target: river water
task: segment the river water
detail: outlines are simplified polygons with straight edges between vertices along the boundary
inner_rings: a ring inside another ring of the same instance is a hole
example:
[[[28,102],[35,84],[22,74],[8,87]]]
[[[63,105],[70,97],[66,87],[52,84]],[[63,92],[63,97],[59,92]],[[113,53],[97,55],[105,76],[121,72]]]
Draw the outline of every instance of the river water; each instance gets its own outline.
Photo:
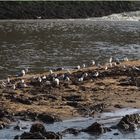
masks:
[[[99,63],[105,63],[109,58],[111,56],[120,58],[120,59],[126,56],[130,59],[140,59],[140,11],[128,13],[118,14],[113,14],[113,15],[101,18],[77,19],[69,19],[61,20],[57,19],[49,20],[0,20],[0,79],[6,78],[9,75],[15,74],[23,68],[28,67],[31,72],[42,72],[48,70],[49,68],[53,68],[61,66],[66,67],[72,67],[84,63],[88,64],[91,60],[95,60]],[[108,126],[110,126],[110,120],[112,125],[113,123],[112,116],[115,116],[114,122],[119,118],[124,115],[123,113],[129,114],[138,111],[134,109],[131,113],[129,108],[128,111],[122,109],[120,112],[116,112],[116,114],[108,113],[103,113],[100,119],[96,118],[80,118],[52,124],[47,124],[46,128],[52,131],[58,132],[70,127],[76,127],[80,128],[89,126],[91,124],[96,121],[103,123]],[[78,138],[82,139],[107,138],[111,139],[128,138],[140,138],[140,129],[136,130],[138,131],[132,133],[126,134],[121,133],[117,130],[113,130],[112,132],[106,133],[100,136],[95,136],[89,135],[85,133],[81,133],[77,136],[67,135],[63,138]],[[15,135],[23,133],[20,130],[20,132],[13,130],[14,123],[9,129],[0,130],[0,138],[6,139],[13,138]],[[24,131],[29,131],[30,126],[31,122],[22,122],[23,126],[27,126],[28,129]],[[117,137],[112,134],[116,132],[120,133]],[[107,122],[102,121],[106,120]]]
[[[88,118],[74,118],[69,120],[65,120],[61,122],[57,122],[53,124],[44,124],[47,131],[60,132],[68,128],[75,128],[80,129],[85,128],[97,121],[107,127],[109,127],[113,125],[116,125],[122,117],[123,116],[127,114],[140,113],[140,109],[129,108],[125,108],[115,111],[109,112],[105,112],[100,115],[93,118],[92,117]],[[63,135],[63,139],[140,139],[140,129],[139,129],[134,132],[126,132],[120,131],[117,129],[112,129],[112,131],[99,135],[95,135],[82,132],[77,135],[67,134],[64,137]],[[22,129],[21,131],[15,130],[12,128],[17,124],[15,123],[11,124],[11,125],[7,130],[6,128],[1,130],[0,131],[0,138],[3,139],[12,139],[17,135],[19,135],[26,131],[27,132],[29,132],[30,128],[33,123],[34,122],[25,121],[21,121],[20,127],[25,127],[28,129]],[[118,135],[114,135],[114,133],[118,133]]]
[[[49,20],[0,20],[0,79],[6,78],[8,74],[9,75],[15,74],[22,69],[28,66],[31,72],[42,72],[47,70],[47,69],[61,66],[66,67],[71,67],[85,63],[89,63],[91,60],[95,60],[101,64],[107,61],[110,56],[117,57],[121,59],[126,56],[130,59],[140,59],[140,13],[138,10],[137,12],[118,14],[113,14],[113,15],[101,18],[77,19],[69,19],[61,20],[57,19]]]

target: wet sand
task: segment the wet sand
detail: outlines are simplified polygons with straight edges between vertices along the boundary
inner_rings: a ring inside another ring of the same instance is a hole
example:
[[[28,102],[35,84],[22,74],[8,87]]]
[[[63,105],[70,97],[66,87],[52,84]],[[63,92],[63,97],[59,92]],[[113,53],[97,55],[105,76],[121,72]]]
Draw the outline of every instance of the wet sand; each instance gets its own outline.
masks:
[[[140,68],[140,61],[128,61],[120,64],[116,66],[111,67],[105,70],[105,65],[99,68],[95,66],[81,69],[79,70],[72,70],[70,76],[71,81],[66,81],[60,80],[60,86],[47,86],[42,83],[38,85],[33,85],[31,82],[33,76],[41,76],[45,75],[48,76],[49,72],[38,74],[28,74],[22,77],[17,77],[19,78],[14,77],[10,78],[11,82],[18,83],[23,78],[28,87],[26,88],[16,88],[16,90],[9,88],[0,88],[0,104],[1,110],[7,111],[7,114],[12,114],[13,116],[18,115],[20,116],[24,111],[25,115],[27,112],[39,114],[43,113],[56,116],[62,120],[71,118],[75,117],[86,116],[93,117],[97,114],[102,112],[111,111],[120,108],[128,108],[126,107],[140,108],[140,101],[139,103],[140,98],[139,93],[140,95],[140,78],[140,71],[136,68]],[[90,75],[82,82],[78,82],[76,78],[84,72]],[[90,77],[97,71],[99,72],[99,77]],[[64,71],[58,71],[54,72],[61,76],[62,73],[66,73],[65,69]],[[5,122],[1,119],[1,123]]]

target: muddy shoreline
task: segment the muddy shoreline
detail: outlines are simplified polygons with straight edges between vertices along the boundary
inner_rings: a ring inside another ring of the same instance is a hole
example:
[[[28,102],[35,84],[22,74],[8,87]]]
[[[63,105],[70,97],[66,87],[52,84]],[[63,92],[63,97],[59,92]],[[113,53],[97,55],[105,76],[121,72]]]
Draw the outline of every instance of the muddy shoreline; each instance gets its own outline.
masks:
[[[18,119],[22,120],[41,121],[45,123],[52,123],[54,122],[81,116],[86,117],[93,117],[102,112],[110,111],[122,108],[132,107],[133,108],[140,108],[139,97],[140,89],[139,91],[140,81],[140,61],[125,61],[117,65],[109,66],[106,70],[106,66],[99,66],[101,67],[93,66],[84,68],[76,69],[70,71],[66,70],[57,70],[52,73],[48,72],[40,74],[30,74],[30,72],[24,76],[18,77],[10,77],[10,83],[7,83],[7,80],[1,80],[0,97],[1,95],[0,104],[0,125],[1,129],[5,127],[12,122]],[[52,82],[51,84],[46,81],[51,80],[52,76],[57,75],[60,80],[58,85]],[[83,79],[83,81],[79,81],[79,77],[87,72],[88,76]],[[65,73],[69,76],[70,80],[64,80],[61,76]],[[26,87],[23,87],[20,85],[21,79],[25,81]],[[45,77],[41,82],[38,81],[38,77]],[[3,81],[6,85],[6,87],[1,86]],[[11,86],[14,84],[16,85],[16,90]],[[95,76],[98,71],[100,75]]]

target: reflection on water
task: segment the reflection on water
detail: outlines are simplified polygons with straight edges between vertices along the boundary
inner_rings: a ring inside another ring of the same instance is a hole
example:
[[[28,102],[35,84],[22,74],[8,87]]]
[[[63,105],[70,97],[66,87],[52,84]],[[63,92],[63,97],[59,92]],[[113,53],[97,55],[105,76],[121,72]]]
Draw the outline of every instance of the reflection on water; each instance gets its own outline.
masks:
[[[76,128],[80,129],[88,127],[90,125],[96,121],[97,121],[105,126],[109,127],[117,123],[118,123],[122,116],[126,115],[127,114],[140,113],[140,109],[126,108],[125,109],[121,109],[113,112],[110,112],[102,113],[100,117],[88,118],[75,118],[70,120],[66,120],[62,122],[57,122],[53,124],[46,124],[45,126],[47,131],[61,132],[62,131],[68,128]],[[128,139],[140,138],[140,129],[139,129],[134,132],[121,132],[117,130],[119,129],[112,129],[112,131],[111,132],[103,133],[105,134],[94,136],[96,135],[92,135],[82,132],[78,135],[67,134],[62,138],[65,139]],[[30,127],[33,122],[23,121],[21,121],[22,127],[27,127],[27,129],[21,131],[13,130],[13,128],[15,125],[15,123],[13,123],[9,129],[6,129],[0,130],[0,138],[3,139],[10,139],[14,138],[14,136],[19,134],[19,135],[25,131],[28,132],[30,129]],[[115,132],[119,133],[119,135],[114,135]],[[114,119],[111,118],[113,117]]]
[[[0,77],[1,79],[7,76],[7,74],[14,74],[21,69],[25,67],[29,67],[33,72],[37,72],[44,71],[49,68],[52,67],[62,66],[69,67],[89,62],[93,59],[99,61],[97,62],[104,63],[111,56],[122,58],[122,57],[127,56],[131,59],[140,59],[140,23],[137,21],[106,21],[79,19],[75,20],[22,20],[18,21],[14,20],[8,21],[0,21]]]

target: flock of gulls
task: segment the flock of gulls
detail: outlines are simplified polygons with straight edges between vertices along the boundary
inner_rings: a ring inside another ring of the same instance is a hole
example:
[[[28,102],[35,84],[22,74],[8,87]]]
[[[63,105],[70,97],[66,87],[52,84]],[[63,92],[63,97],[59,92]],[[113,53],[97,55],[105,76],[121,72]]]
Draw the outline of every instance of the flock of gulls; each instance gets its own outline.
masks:
[[[53,85],[58,86],[60,85],[60,81],[67,81],[67,82],[71,81],[71,76],[70,78],[71,70],[62,68],[58,68],[57,71],[63,70],[67,71],[66,72],[62,74],[58,74],[54,71],[50,69],[49,72],[49,76],[44,75],[42,76],[32,76],[31,78],[31,82],[34,83],[40,84],[45,82],[45,85]],[[22,70],[21,71],[17,76],[16,74],[17,79],[16,77],[17,80],[13,80],[13,79],[9,77],[5,80],[2,80],[0,86],[2,88],[7,88],[15,90],[19,88],[26,88],[30,86],[30,85],[27,84],[24,79],[26,74],[28,74],[29,70],[28,68]],[[98,68],[99,68],[103,67],[105,71],[106,70],[109,68],[113,67],[120,64],[122,60],[120,61],[119,59],[115,59],[111,57],[110,57],[107,63],[103,66],[99,64],[95,64],[97,63],[93,60],[91,62],[89,66],[94,66]],[[83,82],[89,75],[87,72],[83,72],[80,76],[76,77],[75,77],[78,82]],[[74,68],[74,69],[81,70],[87,67],[86,64],[84,64],[81,66],[79,65]],[[99,71],[95,71],[95,73],[93,73],[92,78],[96,78],[99,77],[100,73]],[[126,57],[122,59],[124,60],[122,61],[128,61],[128,58]],[[136,67],[134,68],[140,71],[140,68]],[[125,64],[124,67],[125,69]]]

